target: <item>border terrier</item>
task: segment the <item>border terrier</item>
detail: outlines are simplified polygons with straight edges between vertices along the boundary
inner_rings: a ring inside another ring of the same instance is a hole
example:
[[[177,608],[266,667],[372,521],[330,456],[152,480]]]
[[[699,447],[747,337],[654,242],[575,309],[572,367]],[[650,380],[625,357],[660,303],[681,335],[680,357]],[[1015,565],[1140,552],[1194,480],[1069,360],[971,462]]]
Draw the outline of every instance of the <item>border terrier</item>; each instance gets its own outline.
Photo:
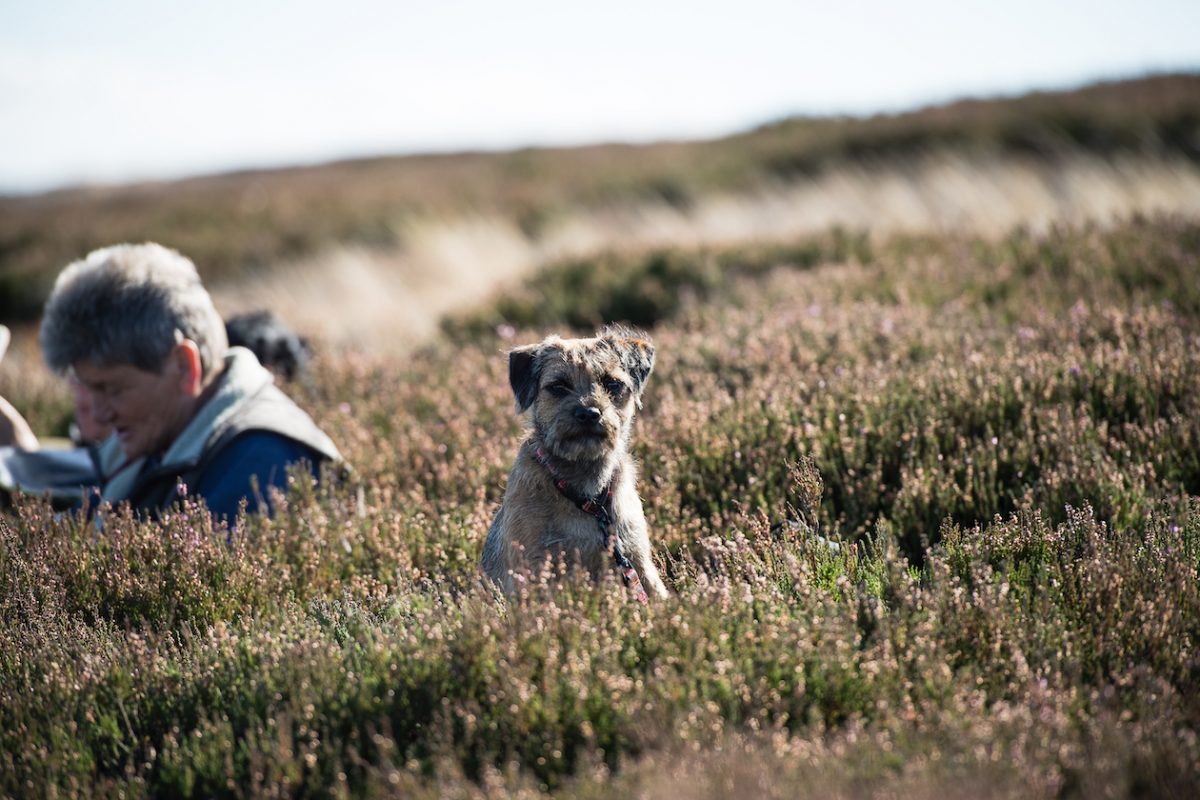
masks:
[[[562,556],[575,560],[595,578],[614,565],[624,581],[643,603],[647,592],[662,598],[668,593],[652,560],[646,521],[636,487],[636,467],[628,449],[634,419],[645,383],[654,366],[654,346],[642,332],[615,326],[602,329],[595,338],[567,339],[551,336],[540,343],[519,347],[509,352],[509,377],[519,414],[529,411],[533,427],[521,445],[507,484],[504,499],[490,528],[482,556],[482,569],[508,594],[526,571],[536,571],[547,559]]]

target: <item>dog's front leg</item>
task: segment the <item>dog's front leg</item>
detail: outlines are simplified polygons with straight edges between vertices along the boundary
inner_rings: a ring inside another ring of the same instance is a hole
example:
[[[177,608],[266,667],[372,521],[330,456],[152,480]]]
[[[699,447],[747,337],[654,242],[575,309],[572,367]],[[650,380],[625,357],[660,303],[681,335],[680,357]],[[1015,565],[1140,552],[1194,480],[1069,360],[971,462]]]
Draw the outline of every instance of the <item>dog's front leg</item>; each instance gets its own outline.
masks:
[[[652,559],[647,525],[643,519],[624,531],[621,540],[626,555],[637,572],[647,594],[660,598],[668,597],[668,592]]]

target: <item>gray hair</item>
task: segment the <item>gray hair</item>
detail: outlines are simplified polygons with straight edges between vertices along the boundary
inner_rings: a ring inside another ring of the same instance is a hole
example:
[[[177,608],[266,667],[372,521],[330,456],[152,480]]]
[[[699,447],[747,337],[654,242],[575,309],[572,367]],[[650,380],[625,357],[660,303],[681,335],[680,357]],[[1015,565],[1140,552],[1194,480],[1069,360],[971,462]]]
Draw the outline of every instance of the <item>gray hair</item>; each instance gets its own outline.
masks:
[[[152,243],[136,245],[122,244],[100,249],[67,266],[59,275],[45,307],[40,332],[40,342],[47,365],[61,375],[80,360],[100,364],[129,364],[147,371],[160,372],[174,346],[188,338],[198,345],[204,379],[210,377],[222,362],[228,346],[224,325],[191,260],[171,249]]]

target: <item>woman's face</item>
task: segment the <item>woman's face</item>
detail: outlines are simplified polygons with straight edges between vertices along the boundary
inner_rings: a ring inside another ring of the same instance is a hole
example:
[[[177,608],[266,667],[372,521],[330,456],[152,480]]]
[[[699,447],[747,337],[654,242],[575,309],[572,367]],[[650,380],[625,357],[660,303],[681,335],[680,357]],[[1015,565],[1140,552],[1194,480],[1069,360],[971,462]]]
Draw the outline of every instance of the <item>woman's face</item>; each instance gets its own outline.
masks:
[[[188,391],[174,359],[169,358],[160,372],[147,371],[129,364],[98,365],[84,360],[73,365],[74,378],[90,402],[92,419],[97,426],[116,432],[126,458],[131,459],[163,453],[186,426],[195,408],[195,395]]]

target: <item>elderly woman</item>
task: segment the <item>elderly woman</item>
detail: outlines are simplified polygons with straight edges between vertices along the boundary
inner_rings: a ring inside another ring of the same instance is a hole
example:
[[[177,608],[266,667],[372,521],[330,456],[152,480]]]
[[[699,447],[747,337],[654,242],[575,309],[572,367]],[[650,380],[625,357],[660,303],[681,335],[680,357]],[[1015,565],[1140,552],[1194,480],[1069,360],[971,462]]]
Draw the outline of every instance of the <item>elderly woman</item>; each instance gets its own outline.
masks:
[[[342,461],[337,448],[309,417],[275,386],[271,375],[248,349],[228,346],[225,327],[190,260],[158,244],[119,245],[96,251],[62,271],[46,305],[39,336],[45,359],[51,370],[71,376],[89,399],[95,422],[114,431],[99,450],[103,499],[115,503],[128,501],[134,508],[153,512],[167,508],[185,494],[202,497],[213,514],[232,519],[245,499],[250,510],[268,510],[268,487],[285,488],[289,466],[304,463],[318,477],[321,463]]]

